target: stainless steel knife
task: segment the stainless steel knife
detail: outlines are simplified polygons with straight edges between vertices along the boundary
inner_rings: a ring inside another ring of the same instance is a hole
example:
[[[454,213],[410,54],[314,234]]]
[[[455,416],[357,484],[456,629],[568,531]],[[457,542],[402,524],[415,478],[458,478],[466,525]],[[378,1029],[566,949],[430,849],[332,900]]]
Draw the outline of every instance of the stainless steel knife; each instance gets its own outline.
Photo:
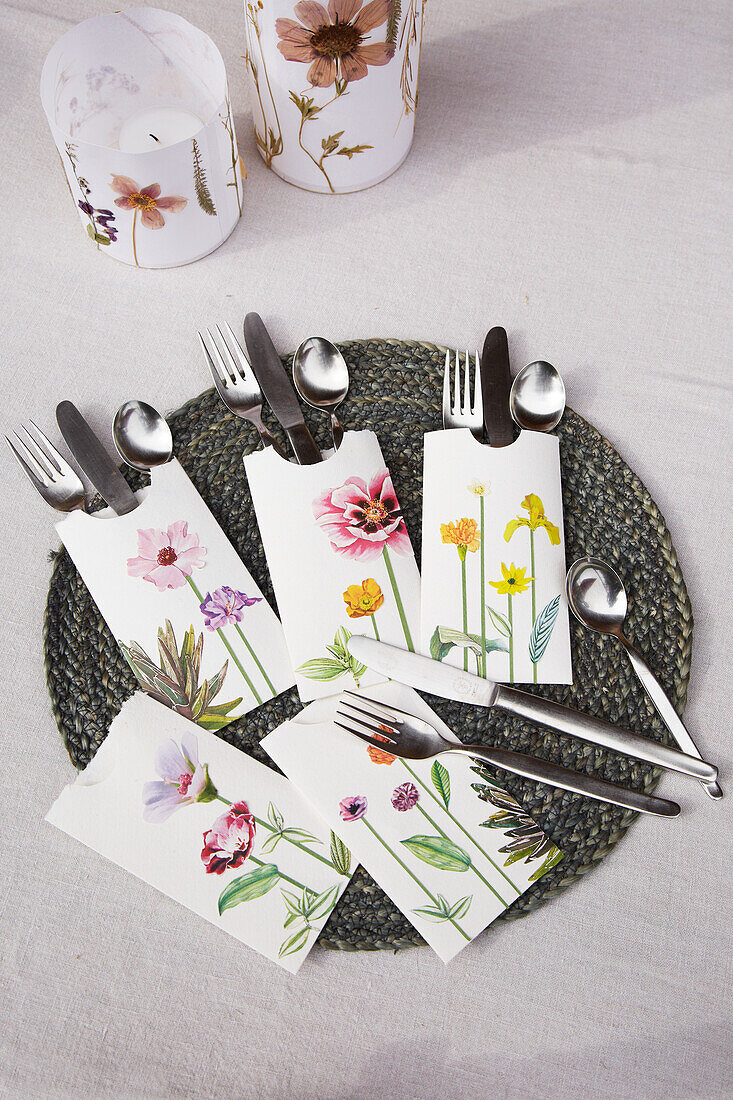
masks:
[[[510,368],[507,334],[503,327],[494,327],[488,332],[484,344],[481,359],[481,378],[483,413],[485,440],[491,447],[503,447],[511,444],[514,440],[514,424],[510,413],[509,396],[512,382]]]
[[[56,408],[56,419],[62,434],[77,463],[102,497],[118,516],[127,514],[138,506],[139,502],[112,459],[89,425],[74,405],[68,401],[62,401]]]
[[[286,432],[299,464],[311,464],[322,461],[322,456],[304,421],[303,414],[293,386],[287,375],[262,319],[258,314],[250,312],[244,320],[244,335],[251,365],[258,382],[274,414]]]
[[[700,779],[717,780],[717,770],[715,766],[597,718],[542,698],[479,677],[421,655],[408,652],[365,636],[355,635],[348,640],[348,648],[355,658],[369,668],[399,682],[441,697],[485,707],[497,706],[517,716],[591,743]]]

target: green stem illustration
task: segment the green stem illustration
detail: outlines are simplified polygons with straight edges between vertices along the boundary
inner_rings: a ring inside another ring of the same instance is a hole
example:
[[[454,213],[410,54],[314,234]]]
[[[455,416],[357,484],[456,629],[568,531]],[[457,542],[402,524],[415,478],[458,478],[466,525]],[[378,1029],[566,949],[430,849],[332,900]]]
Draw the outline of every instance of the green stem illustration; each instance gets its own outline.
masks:
[[[464,635],[467,634],[468,629],[467,610],[467,595],[466,564],[465,551],[461,561],[461,574],[462,596],[462,627]],[[463,666],[465,671],[468,671],[468,651],[464,647],[463,658]]]
[[[489,889],[499,901],[505,908],[508,904],[501,896],[498,892],[475,865],[472,860],[468,869],[474,872],[478,877]],[[435,830],[445,839],[450,841],[450,838],[430,816],[421,804],[418,801],[417,808]]]
[[[481,639],[482,643],[481,664],[481,676],[486,679],[487,672],[486,629],[485,571],[485,508],[483,492],[479,498],[480,504],[480,593],[481,617]]]
[[[301,890],[309,889],[301,883],[285,874],[278,868],[277,871],[279,878],[288,882],[295,887]],[[258,866],[266,866],[266,864],[262,861],[253,856],[249,856],[249,861],[250,861]]]
[[[273,697],[277,695],[276,689],[266,672],[255,652],[242,630],[239,624],[235,624],[235,630],[236,630],[262,675]]]
[[[383,552],[383,557],[395,600],[408,650],[413,653],[415,650],[397,583],[387,547],[385,545]]]
[[[512,607],[512,597],[511,593],[507,593],[508,607],[508,620],[510,632],[508,641],[509,643],[509,681],[513,683],[514,677],[513,642],[513,630]]]
[[[259,705],[263,702],[255,687],[225,635],[222,628],[217,628],[217,633],[249,688],[251,692]],[[203,602],[203,597],[192,578],[187,575],[186,580],[196,596],[200,606]]]
[[[529,533],[530,537],[530,570],[532,579],[531,582],[531,611],[532,617],[531,619],[533,628],[536,620],[536,600],[535,577],[535,557],[534,530],[530,527]],[[537,685],[538,679],[537,662],[533,660],[533,682]]]
[[[457,827],[517,894],[521,894],[521,890],[516,886],[505,872],[479,844],[471,834],[439,799],[435,793],[402,758],[401,764],[413,778],[447,815]],[[436,824],[437,831],[442,832]]]
[[[371,618],[373,629],[375,636],[376,640],[381,641],[379,633],[376,622],[376,615],[372,615]]]
[[[439,907],[439,901],[389,846],[381,837],[372,826],[365,816],[360,819],[377,840],[396,861],[416,884],[428,897],[435,906]],[[469,942],[471,938],[460,926],[453,918],[449,918],[450,922],[463,937]]]

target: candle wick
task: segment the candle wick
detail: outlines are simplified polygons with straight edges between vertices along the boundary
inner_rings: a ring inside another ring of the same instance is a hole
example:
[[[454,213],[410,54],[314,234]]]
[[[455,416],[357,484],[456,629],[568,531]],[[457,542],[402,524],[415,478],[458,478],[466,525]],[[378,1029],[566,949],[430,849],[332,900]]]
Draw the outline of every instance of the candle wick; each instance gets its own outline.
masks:
[[[149,136],[158,143],[160,143],[160,139],[157,138],[154,134],[150,133]]]

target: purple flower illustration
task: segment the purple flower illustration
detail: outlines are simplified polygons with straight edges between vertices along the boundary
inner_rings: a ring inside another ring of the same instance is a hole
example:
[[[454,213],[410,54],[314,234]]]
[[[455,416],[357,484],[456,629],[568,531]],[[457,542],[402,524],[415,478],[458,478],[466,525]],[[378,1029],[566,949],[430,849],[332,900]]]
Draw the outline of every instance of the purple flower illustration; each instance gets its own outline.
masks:
[[[231,622],[238,623],[243,619],[244,609],[252,606],[263,599],[258,597],[248,597],[244,592],[233,590],[230,586],[225,586],[216,590],[212,593],[208,592],[200,605],[200,609],[204,615],[207,628],[212,631],[224,626]]]
[[[209,777],[207,765],[199,763],[197,737],[193,734],[186,733],[182,738],[180,747],[172,740],[168,740],[158,750],[154,764],[161,780],[146,782],[143,787],[144,820],[155,823],[162,823],[181,806],[210,801],[216,798],[217,792]]]
[[[419,793],[415,785],[410,782],[405,782],[396,788],[393,793],[391,799],[393,807],[400,812],[404,812],[414,807],[417,803],[419,799]]]
[[[365,796],[361,795],[346,797],[339,804],[339,810],[341,818],[345,821],[354,821],[363,817],[367,809],[367,800]]]

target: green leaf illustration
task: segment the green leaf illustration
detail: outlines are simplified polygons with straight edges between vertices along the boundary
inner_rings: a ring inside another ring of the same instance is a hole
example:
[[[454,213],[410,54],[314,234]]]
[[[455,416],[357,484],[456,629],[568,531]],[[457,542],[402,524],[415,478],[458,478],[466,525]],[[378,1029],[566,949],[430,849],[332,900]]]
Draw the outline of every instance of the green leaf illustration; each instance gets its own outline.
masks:
[[[194,173],[194,183],[196,196],[199,207],[208,215],[212,216],[216,216],[216,209],[208,185],[206,177],[206,173],[202,163],[200,151],[197,140],[194,138],[192,142]]]
[[[281,830],[284,823],[284,819],[272,802],[269,802],[268,806],[267,815],[268,820],[274,829]]]
[[[262,896],[275,886],[279,879],[279,872],[277,866],[273,864],[263,864],[247,874],[238,877],[231,881],[221,894],[218,903],[219,915],[222,915],[224,911],[242,903]]]
[[[348,671],[340,661],[327,658],[316,658],[306,662],[296,670],[300,673],[308,678],[320,681],[330,681],[338,678]]]
[[[554,846],[552,850],[543,863],[530,877],[530,881],[536,881],[548,871],[562,860],[563,854],[561,850]]]
[[[343,627],[339,627],[334,636],[333,644],[325,646],[327,651],[332,657],[316,658],[303,664],[297,671],[308,678],[323,681],[335,680],[345,673],[350,672],[358,685],[361,678],[366,672],[366,666],[357,661],[348,650],[348,642],[351,637],[351,633]]]
[[[443,626],[437,626],[431,638],[430,647],[430,654],[433,659],[442,661],[453,646],[471,649],[477,658],[481,655],[482,645],[482,640],[480,635],[468,633]],[[485,648],[487,653],[494,651],[508,651],[507,644],[499,639],[485,638]]]
[[[332,909],[335,903],[339,887],[336,885],[322,893],[311,898],[308,902],[304,910],[304,917],[309,921],[316,919]]]
[[[413,910],[414,914],[418,914],[433,922],[439,923],[451,920],[456,921],[468,911],[473,899],[473,895],[462,898],[451,906],[442,894],[437,894],[437,906],[428,906]]]
[[[559,593],[536,617],[531,633],[528,646],[530,658],[533,663],[537,663],[543,655],[549,642],[559,610],[560,596]]]
[[[451,908],[449,912],[450,919],[457,920],[463,917],[467,913],[472,901],[472,896],[466,896],[455,903]]]
[[[493,609],[490,605],[486,604],[486,609],[494,626],[504,637],[509,638],[512,633],[511,625],[506,617]]]
[[[442,837],[414,836],[401,842],[411,853],[424,862],[439,869],[456,872],[466,872],[471,864],[471,858],[465,851],[446,838]]]
[[[281,945],[278,956],[280,958],[296,953],[304,947],[307,941],[310,930],[309,926],[305,925]]]
[[[351,864],[351,852],[339,837],[331,830],[330,856],[335,869],[342,875],[347,876],[350,874]]]
[[[450,779],[448,771],[442,763],[436,759],[433,764],[431,770],[431,780],[448,810],[450,798]]]

